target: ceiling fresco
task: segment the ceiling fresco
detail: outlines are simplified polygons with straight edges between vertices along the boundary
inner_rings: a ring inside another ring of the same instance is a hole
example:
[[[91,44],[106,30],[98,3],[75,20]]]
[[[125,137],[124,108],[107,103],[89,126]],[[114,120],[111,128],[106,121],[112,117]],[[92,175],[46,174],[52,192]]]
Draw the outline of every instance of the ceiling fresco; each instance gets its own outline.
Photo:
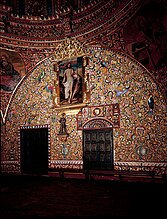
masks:
[[[163,7],[163,5],[159,3],[155,2],[150,2],[143,7],[134,17],[134,19],[129,22],[124,29],[124,38],[126,46],[127,52],[131,55],[148,69],[151,70],[156,70],[167,66],[167,9]]]

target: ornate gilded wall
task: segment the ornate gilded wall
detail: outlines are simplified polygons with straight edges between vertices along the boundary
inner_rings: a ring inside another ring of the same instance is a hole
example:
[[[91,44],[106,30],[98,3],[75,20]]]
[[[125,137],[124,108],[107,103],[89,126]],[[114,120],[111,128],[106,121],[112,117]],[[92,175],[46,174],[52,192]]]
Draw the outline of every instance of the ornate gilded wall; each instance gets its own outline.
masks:
[[[82,160],[82,130],[78,129],[77,119],[78,113],[89,107],[96,107],[98,108],[102,106],[118,104],[119,108],[119,125],[113,127],[114,163],[114,168],[131,169],[135,169],[141,166],[145,169],[150,170],[154,170],[158,174],[166,173],[167,159],[166,140],[167,132],[166,126],[167,120],[167,108],[164,97],[147,70],[134,60],[126,55],[112,51],[110,51],[100,48],[90,48],[85,49],[85,55],[88,59],[88,63],[85,67],[85,74],[88,77],[85,79],[86,89],[84,92],[89,92],[89,97],[82,106],[76,108],[67,108],[55,107],[54,100],[56,90],[54,82],[57,76],[54,67],[54,63],[58,61],[54,54],[40,61],[38,65],[25,77],[13,96],[8,111],[6,119],[6,123],[2,125],[1,138],[1,151],[2,171],[20,173],[20,150],[19,133],[21,125],[30,127],[35,126],[48,125],[50,132],[50,145],[48,146],[49,156],[49,168],[65,167],[74,168],[82,168],[83,161]],[[68,135],[67,141],[63,142],[59,135],[60,119],[62,112],[66,112],[66,119]],[[154,99],[154,110],[150,111],[148,104],[148,100],[151,95]],[[112,123],[114,118],[109,118],[107,114],[103,114],[105,119],[111,120]],[[63,147],[67,148],[64,154]],[[98,119],[98,114],[95,119]]]

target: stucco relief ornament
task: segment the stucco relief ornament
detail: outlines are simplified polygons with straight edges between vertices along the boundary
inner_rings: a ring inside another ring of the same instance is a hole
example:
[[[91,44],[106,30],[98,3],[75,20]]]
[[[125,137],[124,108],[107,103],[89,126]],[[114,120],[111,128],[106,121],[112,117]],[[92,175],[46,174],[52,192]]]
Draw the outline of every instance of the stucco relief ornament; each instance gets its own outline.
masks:
[[[81,41],[80,43],[76,38],[67,38],[61,42],[56,48],[55,53],[55,58],[58,60],[68,59],[72,57],[84,56],[85,54],[85,49],[83,45],[82,43],[81,45]]]
[[[136,149],[136,153],[139,155],[140,159],[144,158],[142,157],[146,155],[147,151],[145,147],[144,148],[142,142]]]
[[[140,159],[142,159],[144,155],[145,156],[147,153],[147,149],[142,145],[145,145],[145,131],[144,127],[137,127],[136,129],[136,133],[138,138],[138,142],[136,148],[136,154],[138,154]]]
[[[69,135],[67,131],[66,124],[66,120],[65,115],[67,114],[63,113],[62,114],[62,118],[61,116],[59,123],[60,122],[59,138],[62,142],[67,141],[67,138]]]

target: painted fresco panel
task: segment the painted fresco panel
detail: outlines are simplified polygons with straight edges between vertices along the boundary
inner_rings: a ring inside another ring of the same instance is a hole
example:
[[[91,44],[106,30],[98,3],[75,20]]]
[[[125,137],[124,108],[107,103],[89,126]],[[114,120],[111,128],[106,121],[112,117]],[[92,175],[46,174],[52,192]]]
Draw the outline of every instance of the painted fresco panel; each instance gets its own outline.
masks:
[[[12,92],[17,85],[21,79],[25,74],[25,71],[24,64],[19,54],[15,52],[11,51],[4,50],[0,50],[0,84],[1,92]]]
[[[151,1],[142,8],[136,15],[126,26],[124,29],[124,37],[127,51],[131,55],[147,68],[150,70],[156,70],[161,68],[167,65],[167,9],[159,3]]]

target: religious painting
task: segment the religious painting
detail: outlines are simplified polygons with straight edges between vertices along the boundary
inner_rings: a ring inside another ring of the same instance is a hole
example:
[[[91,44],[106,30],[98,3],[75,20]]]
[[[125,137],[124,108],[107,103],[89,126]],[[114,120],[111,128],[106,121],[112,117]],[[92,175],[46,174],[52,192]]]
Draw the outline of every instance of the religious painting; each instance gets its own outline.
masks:
[[[144,5],[134,18],[130,20],[127,24],[124,29],[124,37],[125,41],[126,49],[130,55],[131,55],[138,61],[148,69],[151,70],[158,70],[162,68],[167,65],[167,9],[162,2],[151,1]]]
[[[1,48],[0,53],[0,86],[1,92],[11,92],[15,89],[16,85],[20,82],[21,78],[25,75],[25,69],[23,61],[19,54],[13,51],[3,50]]]
[[[79,57],[71,59],[61,61],[58,63],[59,69],[58,77],[59,83],[59,92],[60,104],[61,106],[65,105],[78,104],[83,102],[83,78],[84,74],[83,61],[83,57]]]

